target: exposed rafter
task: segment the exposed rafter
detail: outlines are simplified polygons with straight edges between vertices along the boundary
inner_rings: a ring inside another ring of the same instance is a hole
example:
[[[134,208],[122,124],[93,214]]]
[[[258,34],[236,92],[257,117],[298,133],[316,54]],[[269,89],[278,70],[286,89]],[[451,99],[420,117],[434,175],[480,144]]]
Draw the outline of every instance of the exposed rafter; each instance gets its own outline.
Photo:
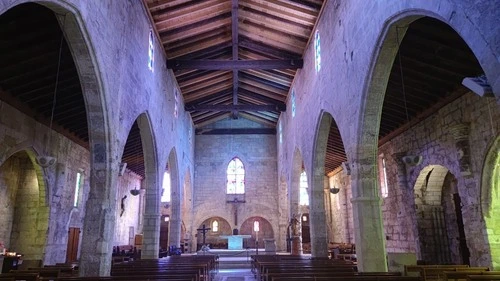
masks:
[[[249,134],[253,134],[251,135],[260,134],[270,134],[275,135],[276,133],[276,129],[274,128],[212,128],[205,128],[201,129],[197,129],[195,130],[195,134],[200,135],[228,135]]]
[[[258,69],[262,70],[283,69],[299,69],[303,67],[303,59],[273,60],[181,60],[183,59],[175,60],[167,60],[167,68],[175,70],[186,69],[211,70],[241,70]]]

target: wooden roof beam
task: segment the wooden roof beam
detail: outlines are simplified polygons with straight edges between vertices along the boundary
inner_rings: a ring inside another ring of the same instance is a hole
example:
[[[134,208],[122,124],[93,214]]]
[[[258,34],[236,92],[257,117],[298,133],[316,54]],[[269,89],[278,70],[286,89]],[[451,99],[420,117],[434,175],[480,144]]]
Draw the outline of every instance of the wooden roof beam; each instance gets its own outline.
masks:
[[[286,111],[286,107],[282,104],[270,105],[253,105],[249,104],[227,105],[219,105],[201,104],[199,105],[186,106],[185,109],[187,111],[241,111],[275,111],[277,112]]]
[[[167,60],[167,68],[176,70],[181,69],[217,70],[235,70],[258,69],[299,69],[303,67],[303,59],[273,60],[177,60],[173,59],[171,60]]]

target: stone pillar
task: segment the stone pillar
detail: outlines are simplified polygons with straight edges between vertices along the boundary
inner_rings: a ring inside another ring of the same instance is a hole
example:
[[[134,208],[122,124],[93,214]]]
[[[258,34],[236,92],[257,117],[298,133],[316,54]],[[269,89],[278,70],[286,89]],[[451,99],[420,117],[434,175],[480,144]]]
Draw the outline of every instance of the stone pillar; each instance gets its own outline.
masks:
[[[113,241],[113,234],[115,230],[115,215],[117,202],[116,193],[116,178],[118,174],[118,167],[109,171],[104,168],[93,168],[90,177],[90,189],[86,205],[86,210],[82,238],[79,271],[79,276],[109,276],[111,267],[111,260]],[[100,164],[94,164],[95,167]]]
[[[144,217],[143,232],[143,242],[141,252],[141,259],[158,259],[159,251],[159,237],[161,218],[159,207],[160,203],[160,197],[158,193],[159,187],[151,185],[147,182],[157,176],[155,173],[146,173],[145,178],[145,185],[146,189],[145,196]]]
[[[310,194],[310,203],[309,207],[310,213],[310,224],[311,246],[311,257],[328,257],[328,250],[327,233],[326,229],[327,225],[325,211],[325,204],[324,181],[324,174],[316,175],[316,172],[313,179],[313,184]]]
[[[470,146],[468,136],[469,138],[469,125],[465,123],[462,123],[452,126],[451,126],[449,130],[453,137],[455,141],[455,145],[457,150],[457,156],[459,164],[459,168],[462,176],[471,176],[472,174],[471,170],[470,157]]]
[[[141,252],[141,259],[158,259],[159,251],[159,235],[160,223],[161,215],[157,213],[147,213],[147,206],[145,215],[144,213],[143,236],[143,242]]]
[[[172,187],[171,198],[171,212],[169,230],[169,237],[168,242],[170,246],[180,247],[181,239],[181,227],[182,223],[181,214],[181,195],[180,188],[174,184]],[[172,183],[178,183],[178,181],[173,180]]]
[[[351,167],[352,187],[353,196],[352,201],[354,229],[358,271],[363,272],[373,271],[378,272],[386,272],[387,270],[385,239],[381,209],[381,201],[378,195],[378,188],[376,173],[376,164],[372,161],[363,161],[362,164],[356,164]]]

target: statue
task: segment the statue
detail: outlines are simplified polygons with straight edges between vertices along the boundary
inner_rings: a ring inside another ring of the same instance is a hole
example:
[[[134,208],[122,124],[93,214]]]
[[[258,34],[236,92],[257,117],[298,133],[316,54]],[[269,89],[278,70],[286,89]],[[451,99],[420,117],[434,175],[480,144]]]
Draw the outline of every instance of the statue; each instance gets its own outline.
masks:
[[[289,226],[291,230],[290,233],[292,237],[300,235],[299,228],[300,223],[298,219],[297,219],[295,214],[293,214],[291,219],[290,220]]]

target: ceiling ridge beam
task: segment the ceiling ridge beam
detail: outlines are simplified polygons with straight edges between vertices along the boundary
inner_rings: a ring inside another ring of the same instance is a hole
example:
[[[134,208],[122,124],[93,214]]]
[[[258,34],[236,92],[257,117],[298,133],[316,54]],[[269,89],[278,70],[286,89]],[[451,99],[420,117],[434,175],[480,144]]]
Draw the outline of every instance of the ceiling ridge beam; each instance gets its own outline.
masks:
[[[198,105],[186,106],[185,109],[187,111],[241,111],[275,111],[277,112],[286,111],[286,106],[281,104],[271,105],[256,105],[250,104],[226,105],[220,104],[216,105],[204,104],[200,104]]]
[[[181,69],[215,70],[236,70],[259,69],[299,69],[303,67],[303,59],[268,60],[180,60],[173,59],[171,60],[167,60],[167,68],[176,70]]]

